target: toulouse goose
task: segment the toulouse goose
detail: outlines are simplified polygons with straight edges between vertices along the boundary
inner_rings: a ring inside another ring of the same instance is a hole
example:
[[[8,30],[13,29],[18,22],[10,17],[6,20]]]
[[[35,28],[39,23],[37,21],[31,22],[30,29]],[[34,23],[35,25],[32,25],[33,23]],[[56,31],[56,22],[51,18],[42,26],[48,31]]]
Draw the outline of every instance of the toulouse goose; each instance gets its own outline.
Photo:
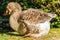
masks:
[[[48,33],[50,29],[50,21],[54,16],[55,18],[56,14],[47,13],[43,11],[36,9],[30,8],[26,10],[22,11],[22,10],[21,6],[17,3],[13,2],[10,2],[7,6],[7,8],[6,15],[7,13],[10,14],[11,14],[9,21],[10,22],[10,26],[16,31],[22,35],[36,37],[40,37],[44,35],[48,34]],[[10,13],[8,13],[8,12],[9,12]]]

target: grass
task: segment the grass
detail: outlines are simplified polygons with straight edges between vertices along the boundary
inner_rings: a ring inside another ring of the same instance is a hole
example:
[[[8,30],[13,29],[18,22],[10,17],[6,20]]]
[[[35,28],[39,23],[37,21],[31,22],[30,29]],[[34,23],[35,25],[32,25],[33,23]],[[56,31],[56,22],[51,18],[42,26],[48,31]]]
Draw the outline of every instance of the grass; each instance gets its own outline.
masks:
[[[48,34],[47,35],[40,38],[27,37],[20,36],[18,33],[11,31],[12,32],[7,32],[4,30],[6,32],[1,32],[0,35],[0,40],[60,40],[60,28],[52,28]]]

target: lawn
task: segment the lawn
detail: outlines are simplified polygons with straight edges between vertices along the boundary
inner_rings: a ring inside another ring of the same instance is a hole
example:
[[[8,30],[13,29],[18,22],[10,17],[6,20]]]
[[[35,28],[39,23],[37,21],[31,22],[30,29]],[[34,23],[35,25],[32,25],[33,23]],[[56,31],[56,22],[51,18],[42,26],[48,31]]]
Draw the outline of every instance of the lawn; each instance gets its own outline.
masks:
[[[0,35],[0,40],[60,40],[60,28],[52,28],[48,34],[47,35],[40,38],[27,37],[20,36],[18,33],[12,31],[8,32],[7,33],[4,29],[5,32],[1,32]]]

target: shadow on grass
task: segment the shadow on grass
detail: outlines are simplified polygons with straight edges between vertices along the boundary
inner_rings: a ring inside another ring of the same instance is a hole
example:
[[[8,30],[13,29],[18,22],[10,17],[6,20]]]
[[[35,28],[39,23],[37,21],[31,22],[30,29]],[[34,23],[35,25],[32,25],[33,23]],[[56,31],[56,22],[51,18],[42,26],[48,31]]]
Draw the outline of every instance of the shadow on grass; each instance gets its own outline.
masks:
[[[1,18],[0,23],[0,34],[3,34],[1,35],[5,34],[13,36],[23,36],[18,34],[13,33],[11,32],[15,32],[9,25],[9,21],[8,20],[10,19],[5,20],[7,19],[3,19],[3,21]]]
[[[22,36],[24,35],[17,34],[12,32],[15,32],[12,28],[8,27],[2,27],[4,26],[0,27],[0,34],[5,34],[13,36]]]

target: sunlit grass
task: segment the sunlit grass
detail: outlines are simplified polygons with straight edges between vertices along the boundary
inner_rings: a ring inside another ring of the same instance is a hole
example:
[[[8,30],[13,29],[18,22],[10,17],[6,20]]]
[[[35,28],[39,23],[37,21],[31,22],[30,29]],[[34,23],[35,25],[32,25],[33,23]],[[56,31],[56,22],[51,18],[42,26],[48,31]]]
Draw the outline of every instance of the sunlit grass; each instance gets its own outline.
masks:
[[[60,40],[60,28],[52,28],[48,34],[47,35],[40,38],[27,37],[24,37],[17,34],[19,33],[14,32],[4,33],[0,33],[0,40]]]

